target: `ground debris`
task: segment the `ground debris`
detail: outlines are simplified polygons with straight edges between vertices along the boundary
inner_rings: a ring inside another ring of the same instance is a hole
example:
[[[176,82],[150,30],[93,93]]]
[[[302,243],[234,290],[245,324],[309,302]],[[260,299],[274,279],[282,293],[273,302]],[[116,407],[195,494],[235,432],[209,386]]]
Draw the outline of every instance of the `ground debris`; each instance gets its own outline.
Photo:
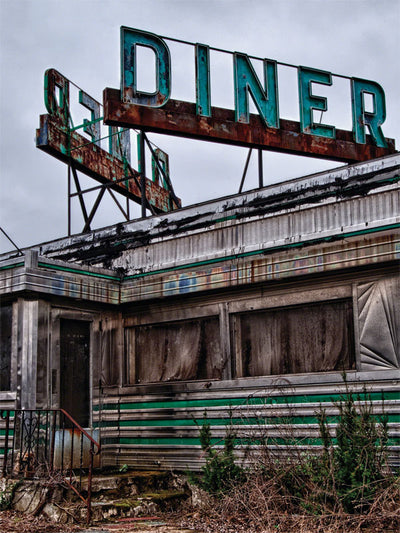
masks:
[[[82,528],[78,526],[66,524],[58,524],[46,517],[38,515],[38,516],[31,515],[20,512],[7,510],[7,511],[0,511],[0,529],[1,533],[65,533],[80,531]]]

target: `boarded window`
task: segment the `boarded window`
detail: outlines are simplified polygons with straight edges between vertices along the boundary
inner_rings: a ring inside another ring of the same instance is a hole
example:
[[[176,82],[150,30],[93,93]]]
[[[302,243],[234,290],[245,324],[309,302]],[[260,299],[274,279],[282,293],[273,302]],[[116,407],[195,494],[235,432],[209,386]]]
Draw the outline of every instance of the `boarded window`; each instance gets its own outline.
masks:
[[[0,390],[5,391],[10,390],[11,374],[11,347],[12,325],[12,304],[7,305],[2,305],[0,308]]]
[[[128,381],[132,383],[203,379],[221,379],[223,367],[220,346],[219,321],[216,316],[211,318],[128,328],[126,334],[128,361]]]
[[[342,301],[326,302],[303,306],[249,313],[238,317],[240,321],[238,345],[240,353],[237,362],[237,376],[255,376],[315,372],[349,369],[354,367],[354,351],[352,309],[351,301]]]

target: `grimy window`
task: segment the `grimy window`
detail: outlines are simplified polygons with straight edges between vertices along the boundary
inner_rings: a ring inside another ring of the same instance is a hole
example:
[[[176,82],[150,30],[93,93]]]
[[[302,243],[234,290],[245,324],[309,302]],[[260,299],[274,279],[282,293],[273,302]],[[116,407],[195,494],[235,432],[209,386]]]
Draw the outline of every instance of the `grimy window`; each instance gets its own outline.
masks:
[[[217,316],[178,322],[139,326],[125,329],[126,336],[128,372],[127,383],[160,382],[182,380],[209,379],[221,379],[223,367],[221,355],[219,321]]]
[[[237,377],[316,372],[351,369],[355,366],[353,331],[352,304],[350,300],[341,300],[291,307],[247,313],[235,317],[239,320],[237,344],[236,373]]]
[[[11,347],[12,325],[12,304],[0,306],[0,390],[5,391],[10,390],[11,374]]]

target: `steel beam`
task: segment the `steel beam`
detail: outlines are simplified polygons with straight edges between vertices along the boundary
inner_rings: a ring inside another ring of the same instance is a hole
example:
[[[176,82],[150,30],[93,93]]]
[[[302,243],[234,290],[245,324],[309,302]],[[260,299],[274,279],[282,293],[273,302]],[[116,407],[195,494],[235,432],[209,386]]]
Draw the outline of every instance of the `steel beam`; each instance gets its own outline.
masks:
[[[141,129],[141,130],[209,141],[319,158],[348,163],[364,161],[395,153],[395,144],[393,139],[387,139],[388,149],[375,146],[370,136],[366,136],[366,144],[355,143],[352,131],[337,130],[335,139],[300,132],[300,123],[293,121],[281,119],[279,128],[266,127],[258,115],[252,113],[248,124],[236,122],[234,110],[213,107],[210,117],[196,115],[196,104],[170,99],[163,107],[157,108],[122,102],[119,89],[106,88],[103,93],[104,113],[104,122],[108,124]]]

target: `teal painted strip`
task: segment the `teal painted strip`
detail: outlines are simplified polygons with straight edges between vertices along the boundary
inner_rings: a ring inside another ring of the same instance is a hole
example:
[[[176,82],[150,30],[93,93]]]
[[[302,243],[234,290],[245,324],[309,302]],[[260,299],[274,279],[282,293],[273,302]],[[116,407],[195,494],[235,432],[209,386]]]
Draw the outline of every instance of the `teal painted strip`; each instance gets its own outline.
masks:
[[[313,415],[308,416],[289,416],[285,417],[279,416],[275,417],[273,416],[262,418],[251,417],[235,418],[207,418],[207,421],[203,419],[175,419],[151,420],[147,419],[133,420],[121,420],[118,427],[167,427],[174,426],[187,427],[200,426],[207,422],[208,423],[212,426],[228,426],[233,425],[237,426],[258,425],[265,428],[265,425],[278,425],[318,424],[318,418]],[[388,415],[388,423],[400,423],[400,415]],[[339,419],[338,416],[328,415],[326,420],[331,424],[337,423]],[[118,425],[118,422],[109,422],[111,427]]]
[[[277,396],[264,398],[260,397],[255,397],[210,399],[190,400],[162,401],[106,404],[102,405],[102,410],[119,410],[150,409],[180,408],[201,407],[223,406],[227,407],[253,405],[293,404],[296,403],[322,403],[339,401],[344,396],[340,394],[327,394],[321,395],[316,394],[307,396],[302,395],[290,396]],[[361,400],[370,399],[373,401],[382,401],[382,392],[372,392],[367,394],[361,393],[352,394],[355,399],[360,398]],[[384,400],[400,400],[400,392],[394,391],[392,392],[384,392]],[[100,411],[99,406],[95,406],[94,411]]]
[[[55,270],[73,273],[90,276],[105,279],[121,282],[121,278],[117,276],[114,276],[97,273],[88,271],[84,271],[72,268],[55,265],[39,262],[38,265],[40,267],[47,268],[51,270]]]
[[[83,128],[102,121],[104,118],[105,117],[100,117],[95,119],[88,121],[90,120],[85,120],[87,121],[82,124],[81,124],[72,128],[68,128],[69,131],[68,132],[70,133]]]
[[[0,268],[0,272],[2,270],[6,270],[16,268],[23,267],[25,263],[23,262],[18,262],[20,263],[16,263],[9,265],[1,266]]]
[[[6,434],[6,433],[5,429],[0,429],[0,437],[4,437]],[[14,430],[13,429],[9,429],[9,435],[11,438],[14,434]]]
[[[238,218],[237,215],[232,215],[230,216],[224,217],[214,220],[213,223],[214,224],[231,220],[236,220]]]
[[[370,228],[358,231],[345,233],[335,236],[326,237],[322,239],[315,239],[282,246],[268,248],[250,252],[246,252],[209,260],[196,262],[158,270],[126,276],[123,280],[137,279],[152,275],[157,275],[174,271],[195,267],[204,266],[217,263],[221,263],[247,257],[282,251],[292,248],[302,247],[306,245],[311,246],[323,242],[331,242],[336,237],[343,239],[350,237],[394,229],[400,229],[400,223],[395,223],[397,224],[388,225],[377,228]]]
[[[192,446],[201,446],[199,438],[139,438],[107,438],[103,439],[103,444],[136,445],[154,445],[177,446],[181,445]],[[312,446],[323,446],[323,441],[319,438],[288,438],[278,437],[276,438],[270,437],[265,439],[250,439],[246,438],[240,439],[235,439],[235,445],[240,446],[263,445]],[[388,440],[388,446],[393,446],[400,443],[400,438],[392,438]],[[212,438],[211,441],[212,446],[225,444],[223,439],[218,439]],[[336,444],[336,439],[332,439],[333,444]]]

